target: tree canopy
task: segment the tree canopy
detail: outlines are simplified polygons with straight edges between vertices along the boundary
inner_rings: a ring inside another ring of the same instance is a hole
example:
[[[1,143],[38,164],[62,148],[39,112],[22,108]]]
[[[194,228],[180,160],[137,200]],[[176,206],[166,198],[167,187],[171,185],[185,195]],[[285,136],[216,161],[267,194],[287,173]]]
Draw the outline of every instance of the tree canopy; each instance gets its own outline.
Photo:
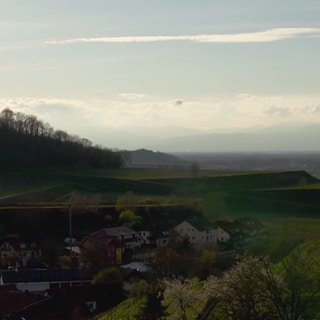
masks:
[[[7,167],[21,165],[25,166],[50,165],[84,165],[98,168],[113,167],[111,168],[120,167],[123,163],[125,153],[108,149],[97,145],[93,145],[88,139],[82,138],[76,135],[71,135],[64,131],[60,130],[54,130],[51,125],[40,120],[35,115],[29,115],[18,112],[16,113],[9,109],[3,109],[0,114],[0,147],[1,151],[0,158],[0,165]]]

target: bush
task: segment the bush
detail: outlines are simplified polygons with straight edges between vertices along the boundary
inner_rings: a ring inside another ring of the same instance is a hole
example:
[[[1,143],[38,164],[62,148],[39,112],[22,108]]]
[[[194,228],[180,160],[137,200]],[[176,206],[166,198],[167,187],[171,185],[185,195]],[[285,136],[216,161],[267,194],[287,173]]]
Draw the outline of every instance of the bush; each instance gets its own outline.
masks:
[[[106,267],[98,272],[93,278],[92,281],[93,284],[102,284],[111,283],[122,282],[122,278],[120,270],[115,267]]]

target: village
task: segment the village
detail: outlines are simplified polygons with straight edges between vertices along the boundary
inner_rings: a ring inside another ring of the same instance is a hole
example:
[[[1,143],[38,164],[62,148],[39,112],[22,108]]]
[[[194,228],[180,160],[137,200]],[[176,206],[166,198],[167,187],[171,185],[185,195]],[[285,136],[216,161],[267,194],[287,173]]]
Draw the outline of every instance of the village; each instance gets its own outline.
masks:
[[[254,235],[265,230],[265,226],[256,219],[245,217],[231,221],[227,220],[217,220],[212,223],[200,215],[181,221],[173,226],[156,223],[134,227],[124,225],[102,228],[80,239],[66,237],[60,245],[60,256],[54,257],[55,261],[50,261],[50,253],[35,242],[27,243],[16,234],[2,238],[0,244],[0,316],[13,315],[40,314],[39,318],[44,317],[42,310],[58,310],[64,313],[69,313],[78,306],[86,306],[91,315],[107,310],[123,300],[123,283],[130,282],[131,277],[142,277],[151,281],[165,276],[176,277],[186,277],[191,270],[179,269],[179,260],[188,261],[189,267],[197,262],[196,258],[205,250],[215,253],[215,258],[217,262],[219,257],[234,257]],[[108,268],[117,270],[119,277],[100,279],[96,280],[98,272]],[[110,290],[110,286],[118,286],[113,301],[108,294],[108,304],[103,297]],[[61,296],[65,300],[67,295],[69,303],[61,309]],[[168,258],[168,250],[177,252],[172,258]],[[81,290],[87,294],[78,294]],[[174,264],[169,260],[174,259]]]

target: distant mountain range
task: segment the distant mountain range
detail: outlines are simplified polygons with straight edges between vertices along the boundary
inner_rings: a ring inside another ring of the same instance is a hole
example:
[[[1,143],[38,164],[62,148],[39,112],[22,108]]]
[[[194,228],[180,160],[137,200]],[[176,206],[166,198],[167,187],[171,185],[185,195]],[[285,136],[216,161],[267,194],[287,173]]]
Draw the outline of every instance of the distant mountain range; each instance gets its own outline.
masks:
[[[246,131],[242,130],[229,133],[213,132],[207,132],[184,128],[165,127],[161,128],[128,128],[127,131],[120,131],[108,129],[100,129],[96,128],[96,132],[88,132],[89,138],[105,146],[121,149],[134,150],[144,148],[150,150],[165,152],[272,152],[309,151],[320,151],[320,143],[318,142],[320,135],[320,125],[314,124],[309,125],[300,125],[282,126],[266,128],[254,128]]]
[[[184,151],[201,152],[205,151],[212,152],[255,152],[259,151],[266,152],[278,152],[301,151],[320,151],[319,136],[320,138],[320,127],[318,128],[310,128],[303,130],[276,132],[260,132],[244,133],[240,132],[236,133],[217,133],[179,137],[167,140],[153,147],[155,150],[162,150],[167,152]]]

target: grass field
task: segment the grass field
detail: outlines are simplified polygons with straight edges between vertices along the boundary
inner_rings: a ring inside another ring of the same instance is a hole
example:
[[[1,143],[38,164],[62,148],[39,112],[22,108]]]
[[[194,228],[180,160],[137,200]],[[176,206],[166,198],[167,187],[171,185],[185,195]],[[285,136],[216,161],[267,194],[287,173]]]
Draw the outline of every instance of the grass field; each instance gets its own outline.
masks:
[[[257,217],[280,216],[318,216],[320,207],[320,184],[318,180],[303,171],[283,172],[255,172],[227,174],[208,172],[203,172],[197,177],[190,177],[189,171],[160,169],[154,170],[145,169],[101,170],[84,170],[76,169],[68,170],[64,168],[63,170],[46,172],[40,170],[36,171],[9,173],[0,173],[0,207],[25,206],[33,206],[54,207],[68,205],[71,194],[75,191],[86,194],[100,194],[100,200],[94,205],[101,206],[114,206],[118,197],[129,191],[133,192],[137,203],[145,206],[160,205],[166,206],[192,204],[210,218],[218,217],[252,215]]]
[[[98,320],[136,320],[140,311],[146,301],[143,299],[139,299],[139,300],[130,298],[132,299],[130,299],[124,300],[124,301],[114,308],[108,312],[97,316],[93,319]]]

